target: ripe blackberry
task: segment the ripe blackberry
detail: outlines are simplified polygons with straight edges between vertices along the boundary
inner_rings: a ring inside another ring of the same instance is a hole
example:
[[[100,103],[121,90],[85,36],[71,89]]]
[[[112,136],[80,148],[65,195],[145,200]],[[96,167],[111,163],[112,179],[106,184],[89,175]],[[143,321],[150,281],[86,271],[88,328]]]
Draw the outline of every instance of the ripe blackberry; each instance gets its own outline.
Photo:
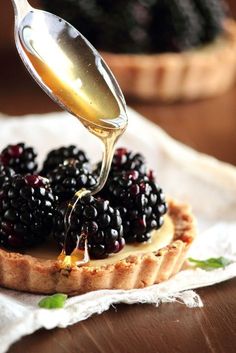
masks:
[[[55,199],[47,179],[34,175],[28,175],[24,176],[18,175],[14,175],[10,180],[3,184],[0,194],[0,244],[6,247],[15,248],[15,249],[28,247],[40,243],[50,234],[52,227]]]
[[[3,184],[11,179],[15,173],[14,172],[11,168],[5,167],[1,165],[0,166],[0,189],[2,188]]]
[[[221,0],[194,0],[195,5],[201,16],[203,20],[203,27],[202,42],[205,43],[209,42],[215,39],[223,30],[223,20],[224,20],[226,16],[227,8],[226,3]]]
[[[144,156],[139,153],[136,153],[129,151],[125,148],[119,148],[115,151],[111,167],[111,171],[114,172],[119,172],[124,171],[135,170],[139,172],[141,174],[145,174],[146,172],[146,162]]]
[[[58,196],[59,202],[68,200],[72,198],[77,191],[83,188],[89,189],[94,186],[95,186],[96,182],[96,177],[90,173],[86,167],[77,160],[69,160],[64,162],[65,163],[60,165],[50,173],[48,175],[49,180],[54,194]]]
[[[48,154],[45,161],[44,161],[42,170],[40,174],[46,177],[48,173],[52,171],[56,168],[66,160],[70,159],[74,159],[77,160],[82,163],[86,163],[88,162],[88,158],[85,152],[77,147],[73,145],[71,145],[66,147],[64,146],[57,149],[51,150]]]
[[[140,175],[144,175],[146,172],[146,163],[145,159],[143,155],[139,153],[135,153],[126,149],[127,148],[119,148],[115,151],[110,169],[109,178],[112,178],[115,173],[120,172],[134,170],[138,171]],[[99,162],[96,169],[96,170],[97,175],[101,168],[101,162]]]
[[[35,160],[37,155],[32,147],[28,147],[23,143],[19,143],[14,145],[9,145],[5,148],[2,151],[0,155],[0,162],[3,166],[8,167],[14,170],[15,173],[24,175],[29,174],[33,174],[37,169],[37,164]]]
[[[108,180],[106,187],[107,196],[109,199],[112,205],[118,207],[123,221],[124,231],[124,237],[127,242],[140,242],[147,241],[151,236],[151,230],[158,229],[163,225],[163,216],[167,211],[167,205],[165,201],[165,197],[161,189],[154,182],[151,173],[151,177],[139,175],[137,171],[128,171],[120,173],[117,173],[113,178]]]
[[[71,225],[69,233],[67,237],[66,246],[66,252],[69,254],[76,247],[77,240],[80,236],[87,237],[89,255],[93,258],[105,258],[110,254],[119,252],[124,247],[125,243],[123,236],[123,231],[122,220],[120,216],[120,212],[116,209],[111,207],[108,200],[97,199],[90,195],[86,195],[78,201],[72,214],[71,219]],[[53,233],[55,238],[60,245],[63,245],[65,238],[64,217],[66,208],[63,204],[58,210],[54,220],[54,231]],[[85,244],[81,244],[82,249]]]
[[[202,29],[201,17],[197,11],[192,0],[162,0],[155,3],[152,10],[152,19],[150,27],[150,34],[152,37],[152,47],[154,52],[179,52],[199,45],[201,41]]]

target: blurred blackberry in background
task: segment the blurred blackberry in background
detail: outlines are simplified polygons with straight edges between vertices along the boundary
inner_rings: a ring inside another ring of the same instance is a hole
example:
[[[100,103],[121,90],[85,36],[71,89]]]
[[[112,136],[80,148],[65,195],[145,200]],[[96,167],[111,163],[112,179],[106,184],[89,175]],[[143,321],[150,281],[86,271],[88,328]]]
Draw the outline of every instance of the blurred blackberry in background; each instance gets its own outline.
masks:
[[[162,0],[156,2],[152,9],[153,15],[150,31],[153,39],[153,52],[161,53],[164,52],[178,52],[198,46],[200,43],[202,35],[202,23],[201,18],[196,9],[192,0]]]
[[[36,159],[35,161],[37,155],[32,147],[28,147],[23,143],[19,143],[14,145],[9,145],[5,148],[4,148],[0,154],[0,162],[3,166],[8,167],[14,170],[15,173],[22,174],[22,175],[29,174],[33,174],[37,169],[37,164]]]
[[[104,192],[107,197],[110,201],[112,206],[117,207],[120,211],[124,228],[124,236],[127,242],[140,242],[147,241],[151,236],[151,230],[158,229],[163,225],[163,216],[167,211],[167,206],[163,192],[154,182],[151,173],[151,179],[146,175],[144,176],[139,174],[139,172],[134,170],[135,171],[127,171],[115,174],[112,178],[108,179]]]
[[[54,211],[56,198],[54,196],[49,185],[48,180],[36,175],[29,175],[23,176],[19,175],[15,175],[2,186],[0,194],[0,245],[16,249],[24,248],[38,244],[45,240],[49,235],[52,228]]]
[[[124,247],[125,243],[123,236],[123,231],[122,220],[118,210],[110,206],[109,201],[104,200],[88,195],[86,195],[78,201],[72,214],[70,230],[67,237],[66,246],[66,251],[69,255],[76,246],[78,238],[82,235],[83,237],[87,237],[89,255],[93,258],[105,258],[110,254],[119,252]],[[64,217],[66,208],[66,204],[62,204],[58,209],[54,221],[54,229],[53,234],[55,239],[61,246],[64,244],[65,238]],[[83,240],[80,244],[80,248],[84,248]]]
[[[207,43],[213,40],[222,32],[223,22],[225,18],[228,11],[228,7],[227,7],[225,2],[221,0],[194,0],[195,5],[198,11],[202,17],[203,23],[203,28],[201,40],[203,43]]]
[[[71,159],[77,160],[81,163],[86,163],[88,162],[88,158],[85,152],[74,145],[69,145],[71,146],[65,146],[55,149],[52,150],[48,153],[46,158],[43,164],[43,166],[42,170],[40,174],[46,177],[48,173],[52,171],[56,168],[66,160]]]
[[[59,202],[66,201],[70,200],[74,195],[77,191],[83,188],[89,189],[96,185],[96,176],[90,173],[86,167],[77,160],[70,159],[66,161],[51,172],[48,175],[49,180],[54,194],[58,196]]]
[[[61,0],[43,0],[45,9],[57,14],[71,23],[81,31],[91,42],[97,49],[117,53],[150,53],[175,52],[186,50],[213,40],[217,35],[223,31],[222,20],[225,15],[225,6],[223,0],[121,0],[117,1],[103,0],[66,0],[62,2]]]

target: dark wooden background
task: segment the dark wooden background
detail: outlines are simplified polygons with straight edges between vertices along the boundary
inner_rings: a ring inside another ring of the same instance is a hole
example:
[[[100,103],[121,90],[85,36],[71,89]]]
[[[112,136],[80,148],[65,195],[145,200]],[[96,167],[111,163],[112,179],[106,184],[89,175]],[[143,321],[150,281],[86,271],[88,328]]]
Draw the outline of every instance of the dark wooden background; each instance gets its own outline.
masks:
[[[236,279],[215,286],[198,290],[204,302],[204,309],[187,309],[183,304],[164,304],[157,308],[151,305],[120,305],[99,316],[95,316],[79,324],[63,329],[57,329],[49,331],[43,330],[24,338],[12,346],[8,353],[21,353],[25,350],[29,353],[72,353],[76,352],[87,353],[95,353],[99,352],[110,353],[142,353],[146,350],[150,353],[227,353],[234,353],[236,349]],[[200,151],[214,156],[222,160],[236,165],[236,86],[224,95],[213,99],[189,103],[181,103],[170,105],[163,105],[156,103],[148,104],[138,101],[132,101],[128,100],[128,104],[166,130],[169,134]],[[12,115],[20,115],[32,113],[43,113],[58,110],[57,106],[44,94],[28,75],[15,50],[13,36],[13,13],[10,0],[0,0],[0,112]],[[230,0],[230,4],[234,15],[236,15],[236,0]],[[30,3],[36,7],[39,1],[35,0]]]

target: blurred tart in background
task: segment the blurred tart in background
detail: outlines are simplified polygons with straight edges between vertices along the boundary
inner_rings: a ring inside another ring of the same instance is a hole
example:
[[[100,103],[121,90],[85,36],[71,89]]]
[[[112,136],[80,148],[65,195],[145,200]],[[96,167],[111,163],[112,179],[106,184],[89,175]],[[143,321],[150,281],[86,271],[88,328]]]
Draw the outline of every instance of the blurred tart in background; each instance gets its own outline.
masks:
[[[160,100],[166,102],[181,100],[188,100],[215,96],[224,92],[234,83],[236,74],[236,23],[228,15],[228,8],[222,0],[123,0],[118,1],[98,0],[87,1],[83,0],[43,0],[44,8],[56,14],[69,21],[83,33],[97,49],[103,52],[103,56],[118,80],[126,96],[150,100]]]

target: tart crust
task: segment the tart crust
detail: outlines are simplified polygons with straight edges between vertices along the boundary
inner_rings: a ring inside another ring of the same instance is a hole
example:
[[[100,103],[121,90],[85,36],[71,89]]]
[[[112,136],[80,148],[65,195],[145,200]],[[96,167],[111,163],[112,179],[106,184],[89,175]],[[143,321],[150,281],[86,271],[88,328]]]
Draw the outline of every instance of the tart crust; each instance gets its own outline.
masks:
[[[113,263],[97,267],[93,266],[84,266],[77,268],[73,268],[69,271],[60,269],[56,260],[47,260],[17,253],[10,252],[0,249],[0,285],[7,288],[35,293],[50,294],[58,292],[66,293],[70,295],[74,295],[101,289],[129,289],[145,287],[166,280],[180,270],[184,262],[186,253],[195,237],[195,221],[188,206],[176,203],[175,201],[169,201],[169,215],[174,225],[174,230],[173,241],[167,246],[157,251],[140,254],[131,255],[124,259]]]
[[[212,43],[201,48],[180,53],[171,53],[147,55],[142,54],[138,55],[132,54],[116,54],[105,52],[101,53],[117,79],[124,93],[128,96],[146,100],[159,100],[165,102],[172,102],[180,100],[190,100],[215,96],[223,93],[234,83],[236,75],[236,21],[227,18],[224,25],[225,29],[224,34]]]

